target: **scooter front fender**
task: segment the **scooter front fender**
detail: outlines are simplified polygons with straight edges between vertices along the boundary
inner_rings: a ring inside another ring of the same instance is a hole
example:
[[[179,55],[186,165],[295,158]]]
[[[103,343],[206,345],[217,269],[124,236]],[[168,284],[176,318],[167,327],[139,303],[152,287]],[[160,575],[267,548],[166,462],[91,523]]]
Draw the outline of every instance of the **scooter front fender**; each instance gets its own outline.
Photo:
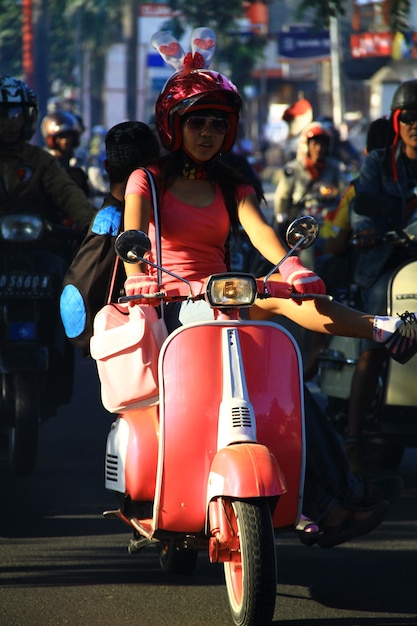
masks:
[[[213,459],[209,475],[207,490],[207,505],[214,497],[225,496],[237,498],[277,497],[287,492],[287,488],[285,478],[274,456],[267,447],[258,443],[241,443],[228,446],[218,451]]]

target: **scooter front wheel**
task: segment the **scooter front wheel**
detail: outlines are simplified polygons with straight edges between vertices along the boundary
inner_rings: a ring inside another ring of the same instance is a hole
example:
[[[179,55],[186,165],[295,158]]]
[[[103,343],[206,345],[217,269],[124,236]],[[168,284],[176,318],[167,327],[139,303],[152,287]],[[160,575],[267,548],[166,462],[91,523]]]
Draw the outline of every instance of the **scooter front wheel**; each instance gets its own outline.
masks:
[[[230,509],[226,511],[234,532],[240,539],[240,550],[232,555],[232,560],[224,563],[225,578],[230,607],[235,626],[262,626],[271,624],[274,612],[276,595],[276,557],[275,544],[272,520],[268,502],[263,499],[251,501],[229,501],[224,504]]]
[[[11,463],[14,473],[18,475],[27,475],[32,473],[35,467],[37,458],[38,438],[38,434],[40,414],[40,408],[39,391],[40,383],[37,374],[32,372],[19,372],[14,375],[15,409],[14,425],[11,429],[10,436],[10,451]]]

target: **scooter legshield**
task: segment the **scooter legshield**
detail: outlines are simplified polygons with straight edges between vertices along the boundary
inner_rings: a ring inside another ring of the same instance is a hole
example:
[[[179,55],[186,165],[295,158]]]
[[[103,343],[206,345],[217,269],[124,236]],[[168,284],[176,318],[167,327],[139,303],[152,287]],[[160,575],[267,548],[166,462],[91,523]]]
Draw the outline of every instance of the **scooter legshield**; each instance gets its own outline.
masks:
[[[222,328],[237,326],[248,393],[256,418],[257,441],[269,448],[284,475],[288,493],[282,495],[274,513],[274,526],[288,526],[295,522],[300,511],[304,474],[304,435],[302,383],[299,350],[292,336],[283,328],[271,322],[226,322],[222,321],[189,325],[181,328],[171,335],[165,343],[160,356],[160,422],[159,456],[154,519],[156,527],[179,532],[198,532],[204,528],[207,510],[206,493],[213,460],[217,452],[219,409],[222,399]],[[240,487],[235,495],[239,498]]]
[[[398,363],[391,359],[389,363],[389,368],[386,385],[386,397],[385,404],[389,406],[408,407],[417,407],[417,387],[416,383],[417,375],[417,357],[415,356],[405,364]],[[397,270],[392,277],[388,289],[388,314],[396,316],[406,311],[413,312],[417,310],[417,285],[416,281],[417,271],[417,261],[408,261]],[[415,433],[417,428],[413,428]]]

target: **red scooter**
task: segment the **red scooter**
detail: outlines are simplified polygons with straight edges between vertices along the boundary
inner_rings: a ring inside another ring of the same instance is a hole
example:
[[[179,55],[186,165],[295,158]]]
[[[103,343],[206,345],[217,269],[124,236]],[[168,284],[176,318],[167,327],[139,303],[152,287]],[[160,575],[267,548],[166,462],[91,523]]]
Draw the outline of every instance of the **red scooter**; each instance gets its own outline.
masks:
[[[292,530],[300,520],[304,479],[305,455],[301,356],[296,342],[287,330],[273,322],[240,320],[239,310],[251,306],[256,298],[268,298],[267,278],[257,280],[250,274],[226,273],[211,276],[206,283],[205,298],[214,312],[214,320],[187,324],[172,332],[162,345],[159,356],[159,404],[125,411],[113,423],[107,440],[106,459],[106,488],[115,493],[119,501],[118,511],[105,511],[104,516],[116,515],[132,529],[134,535],[129,551],[133,553],[153,543],[159,550],[162,569],[176,573],[189,573],[195,568],[198,551],[204,550],[212,563],[223,562],[228,596],[234,625],[257,626],[272,623],[275,606],[277,577],[274,529]],[[139,231],[127,231],[118,237],[115,250],[124,261],[143,261],[158,267],[146,258],[150,249],[149,238]],[[318,233],[317,221],[309,216],[295,220],[288,229],[287,240],[292,248],[285,257],[312,244]],[[298,297],[287,283],[275,283],[274,296]],[[163,292],[160,297],[169,302],[169,294]],[[188,299],[195,299],[191,284]],[[121,301],[147,296],[132,296]]]

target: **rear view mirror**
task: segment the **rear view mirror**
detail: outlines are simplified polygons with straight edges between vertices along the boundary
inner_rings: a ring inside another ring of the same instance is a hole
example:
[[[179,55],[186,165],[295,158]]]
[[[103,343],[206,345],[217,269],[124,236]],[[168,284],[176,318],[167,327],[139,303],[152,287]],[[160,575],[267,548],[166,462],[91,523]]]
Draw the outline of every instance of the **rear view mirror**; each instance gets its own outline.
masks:
[[[318,223],[314,217],[308,215],[302,216],[296,219],[288,226],[286,234],[286,240],[289,246],[292,248],[296,247],[301,250],[309,248],[315,241],[319,233],[319,228]]]
[[[116,253],[124,262],[131,263],[136,263],[145,258],[151,250],[151,243],[147,234],[139,230],[129,230],[121,233],[117,238],[115,242],[115,249]]]

